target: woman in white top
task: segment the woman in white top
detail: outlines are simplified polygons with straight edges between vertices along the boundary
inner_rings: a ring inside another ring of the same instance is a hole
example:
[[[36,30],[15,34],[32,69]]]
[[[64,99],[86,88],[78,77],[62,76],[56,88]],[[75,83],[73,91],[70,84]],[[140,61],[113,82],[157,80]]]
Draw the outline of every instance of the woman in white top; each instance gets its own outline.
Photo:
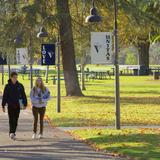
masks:
[[[32,111],[34,119],[33,126],[33,134],[32,138],[34,139],[36,138],[37,130],[38,116],[39,114],[40,124],[40,130],[38,138],[43,138],[43,122],[46,109],[47,103],[47,102],[50,98],[50,93],[47,87],[45,87],[43,82],[42,78],[37,78],[35,84],[35,85],[32,89],[30,93],[30,97],[32,105]]]

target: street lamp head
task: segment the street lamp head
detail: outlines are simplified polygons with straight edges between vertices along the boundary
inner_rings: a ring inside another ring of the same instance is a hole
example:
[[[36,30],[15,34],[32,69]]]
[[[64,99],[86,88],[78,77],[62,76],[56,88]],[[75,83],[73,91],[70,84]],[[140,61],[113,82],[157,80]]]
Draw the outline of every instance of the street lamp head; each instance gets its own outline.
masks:
[[[38,38],[48,37],[48,33],[43,26],[42,28],[41,26],[40,31],[37,35],[37,39]]]
[[[91,23],[94,22],[101,22],[102,20],[101,16],[98,15],[97,10],[93,5],[93,8],[90,9],[90,14],[86,19],[85,21],[86,23],[91,22]]]

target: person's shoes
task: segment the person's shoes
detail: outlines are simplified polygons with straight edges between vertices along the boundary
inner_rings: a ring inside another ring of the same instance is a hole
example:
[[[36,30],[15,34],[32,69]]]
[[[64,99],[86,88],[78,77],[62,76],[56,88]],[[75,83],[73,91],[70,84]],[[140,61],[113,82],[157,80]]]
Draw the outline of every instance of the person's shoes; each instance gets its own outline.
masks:
[[[44,138],[43,137],[43,134],[39,134],[38,137],[40,139]]]
[[[32,139],[36,139],[36,133],[33,133],[32,138]]]
[[[14,132],[14,139],[16,139],[16,134]]]
[[[14,133],[10,133],[10,137],[13,141],[14,139],[15,141],[16,137]]]

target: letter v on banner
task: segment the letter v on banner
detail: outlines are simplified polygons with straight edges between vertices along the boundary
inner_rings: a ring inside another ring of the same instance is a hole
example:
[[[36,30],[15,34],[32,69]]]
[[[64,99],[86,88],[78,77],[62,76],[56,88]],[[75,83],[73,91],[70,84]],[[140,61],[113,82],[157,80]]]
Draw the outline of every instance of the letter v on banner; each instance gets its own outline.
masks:
[[[112,52],[112,33],[110,32],[91,32],[91,60],[92,64],[111,64],[112,62],[113,53]]]

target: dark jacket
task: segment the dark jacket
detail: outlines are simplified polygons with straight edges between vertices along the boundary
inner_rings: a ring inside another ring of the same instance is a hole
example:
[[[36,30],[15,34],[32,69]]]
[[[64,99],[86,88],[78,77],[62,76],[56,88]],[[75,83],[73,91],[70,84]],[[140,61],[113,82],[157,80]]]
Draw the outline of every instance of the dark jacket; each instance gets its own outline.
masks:
[[[17,80],[16,84],[14,84],[10,81],[12,80],[8,80],[8,84],[6,85],[3,93],[2,105],[3,109],[7,103],[8,105],[8,107],[13,107],[18,108],[19,106],[20,108],[19,99],[22,99],[22,101],[25,107],[26,105],[27,107],[27,100],[26,95],[24,90],[24,86],[20,83]]]

